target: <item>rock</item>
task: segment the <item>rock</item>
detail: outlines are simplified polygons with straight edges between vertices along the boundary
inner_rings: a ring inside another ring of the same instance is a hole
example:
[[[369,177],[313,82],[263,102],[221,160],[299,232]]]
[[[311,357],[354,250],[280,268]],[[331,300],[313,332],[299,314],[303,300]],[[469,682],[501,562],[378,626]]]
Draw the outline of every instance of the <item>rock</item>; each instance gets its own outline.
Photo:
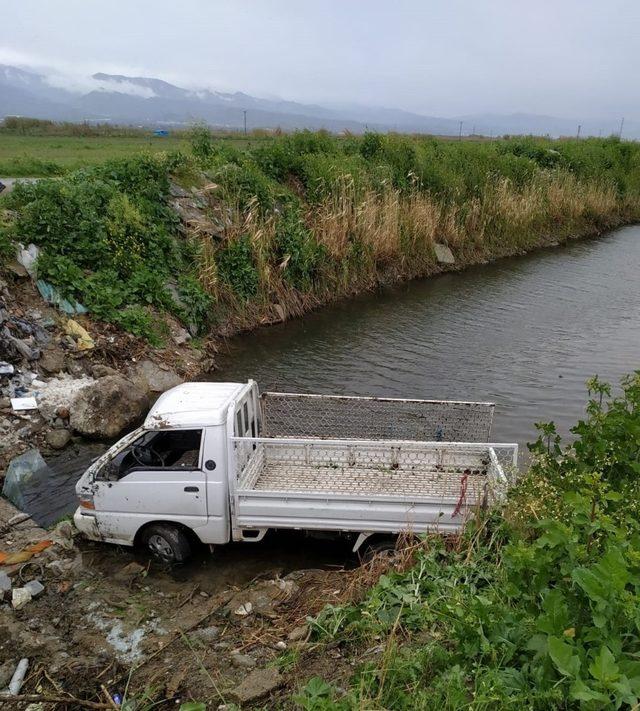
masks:
[[[4,571],[0,571],[0,601],[4,598],[5,594],[11,591],[12,587],[12,583],[10,578]],[[0,684],[0,688],[2,688],[3,684]]]
[[[73,430],[88,437],[105,438],[114,438],[127,428],[135,424],[144,414],[148,406],[148,400],[145,393],[124,377],[118,376],[107,376],[98,379],[80,390],[74,399],[71,408],[70,424]]]
[[[113,576],[115,580],[123,580],[127,581],[131,580],[141,574],[145,571],[145,567],[134,561],[124,567]]]
[[[267,667],[250,673],[239,686],[232,690],[230,694],[233,700],[240,704],[244,704],[264,697],[283,683],[283,679],[279,671],[275,668]]]
[[[70,410],[66,407],[63,406],[56,409],[56,416],[62,420],[68,420],[70,416]]]
[[[435,253],[438,263],[443,264],[450,265],[455,263],[455,258],[449,247],[443,244],[435,243],[434,248]]]
[[[23,587],[24,588],[14,588],[12,591],[12,605],[14,609],[19,610],[23,608],[31,601],[32,597],[30,593],[27,589]]]
[[[298,641],[306,639],[309,633],[309,629],[308,625],[303,625],[293,629],[288,635],[288,639],[291,641]]]
[[[27,590],[32,598],[36,598],[37,597],[44,592],[45,588],[43,584],[38,580],[31,580],[25,584],[23,589]]]
[[[191,334],[185,329],[180,327],[172,331],[172,339],[176,345],[182,345],[187,342],[192,338]]]
[[[118,371],[110,367],[103,364],[97,364],[92,367],[91,372],[92,376],[96,379],[112,375],[119,375]]]
[[[184,382],[176,372],[165,366],[159,365],[148,359],[136,364],[130,371],[130,376],[139,388],[149,393],[161,393]]]
[[[47,432],[45,438],[48,445],[53,449],[59,450],[64,448],[68,444],[71,439],[71,433],[65,429],[54,429]]]
[[[230,656],[231,662],[234,666],[241,668],[251,669],[256,666],[256,660],[249,655],[242,654],[237,652],[233,652]]]
[[[279,641],[275,643],[274,648],[278,650],[283,651],[287,649],[287,644],[283,641]]]
[[[60,372],[65,369],[65,355],[62,350],[55,348],[47,348],[42,354],[39,364],[46,373],[52,374]]]
[[[197,639],[204,641],[212,641],[218,638],[220,633],[219,628],[215,626],[210,626],[210,627],[198,629],[192,632],[191,632],[190,636]]]
[[[16,662],[13,660],[9,660],[0,665],[0,689],[3,689],[8,686],[16,666]]]
[[[251,614],[253,607],[252,603],[248,602],[242,604],[234,610],[234,614],[238,616],[245,617]]]
[[[6,397],[0,397],[0,410],[9,409],[11,406],[11,402],[10,398]]]

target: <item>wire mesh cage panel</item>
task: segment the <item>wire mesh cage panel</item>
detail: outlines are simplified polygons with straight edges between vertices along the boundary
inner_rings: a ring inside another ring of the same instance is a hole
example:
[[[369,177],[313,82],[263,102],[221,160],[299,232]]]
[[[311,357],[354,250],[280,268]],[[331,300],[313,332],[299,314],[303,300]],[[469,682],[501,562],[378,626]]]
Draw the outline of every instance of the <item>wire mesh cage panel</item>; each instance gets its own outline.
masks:
[[[334,438],[460,442],[489,442],[495,405],[491,403],[471,402],[415,400],[367,397],[274,393],[262,394],[263,434],[268,437],[315,438]]]
[[[332,495],[410,497],[459,500],[463,491],[470,502],[476,502],[484,495],[486,485],[500,484],[506,479],[492,445],[406,442],[388,441],[384,442],[337,440],[287,440],[234,438],[236,474],[240,491],[258,491],[296,493],[327,493]]]

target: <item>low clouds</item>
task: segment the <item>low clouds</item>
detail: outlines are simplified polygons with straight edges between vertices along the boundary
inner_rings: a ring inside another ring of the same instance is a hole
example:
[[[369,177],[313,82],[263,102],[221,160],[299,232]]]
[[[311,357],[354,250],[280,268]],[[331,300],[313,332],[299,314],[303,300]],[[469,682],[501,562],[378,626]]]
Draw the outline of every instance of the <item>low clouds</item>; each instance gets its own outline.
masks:
[[[160,77],[181,86],[244,91],[256,95],[273,95],[306,102],[358,103],[403,108],[426,114],[449,116],[481,112],[523,112],[593,118],[597,116],[640,116],[640,97],[635,89],[640,35],[640,4],[632,0],[543,0],[528,4],[504,0],[395,0],[325,0],[321,3],[278,0],[184,0],[180,3],[145,0],[89,3],[78,0],[23,0],[19,3],[5,3],[0,31],[0,62],[34,68],[53,67],[57,84],[86,92],[94,72]],[[141,87],[119,85],[119,91],[139,92]]]

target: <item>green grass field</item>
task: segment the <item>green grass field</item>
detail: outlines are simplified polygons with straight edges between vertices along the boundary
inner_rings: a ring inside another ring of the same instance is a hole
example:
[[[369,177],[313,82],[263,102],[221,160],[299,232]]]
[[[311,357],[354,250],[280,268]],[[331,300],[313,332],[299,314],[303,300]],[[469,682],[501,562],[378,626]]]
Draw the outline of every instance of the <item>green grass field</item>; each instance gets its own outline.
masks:
[[[99,164],[112,159],[124,158],[141,153],[157,153],[163,151],[189,151],[188,131],[177,131],[166,137],[154,137],[151,132],[139,130],[138,135],[49,135],[45,132],[26,133],[6,132],[0,129],[0,177],[36,177],[60,175],[80,168]],[[213,134],[216,140],[230,143],[239,148],[247,148],[271,140],[271,136],[255,135],[244,136],[237,133]],[[134,134],[137,129],[129,129]]]
[[[122,158],[141,153],[177,150],[188,150],[188,141],[184,135],[161,137],[147,136],[125,137],[40,136],[15,135],[0,134],[0,177],[18,177],[52,175],[60,174],[86,166],[95,165],[114,158]]]

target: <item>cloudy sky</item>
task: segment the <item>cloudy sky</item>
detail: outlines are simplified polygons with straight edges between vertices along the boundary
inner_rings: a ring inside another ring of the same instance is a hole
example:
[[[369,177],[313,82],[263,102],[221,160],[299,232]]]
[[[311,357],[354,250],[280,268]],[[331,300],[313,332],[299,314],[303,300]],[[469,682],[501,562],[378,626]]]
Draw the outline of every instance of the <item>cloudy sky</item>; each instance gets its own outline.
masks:
[[[83,76],[98,71],[157,76],[187,86],[200,86],[319,103],[355,103],[402,108],[426,114],[445,116],[482,112],[526,112],[571,117],[640,117],[640,2],[634,0],[452,0],[134,0],[23,0],[2,3],[0,30],[0,63],[53,68],[70,81],[83,82]]]

